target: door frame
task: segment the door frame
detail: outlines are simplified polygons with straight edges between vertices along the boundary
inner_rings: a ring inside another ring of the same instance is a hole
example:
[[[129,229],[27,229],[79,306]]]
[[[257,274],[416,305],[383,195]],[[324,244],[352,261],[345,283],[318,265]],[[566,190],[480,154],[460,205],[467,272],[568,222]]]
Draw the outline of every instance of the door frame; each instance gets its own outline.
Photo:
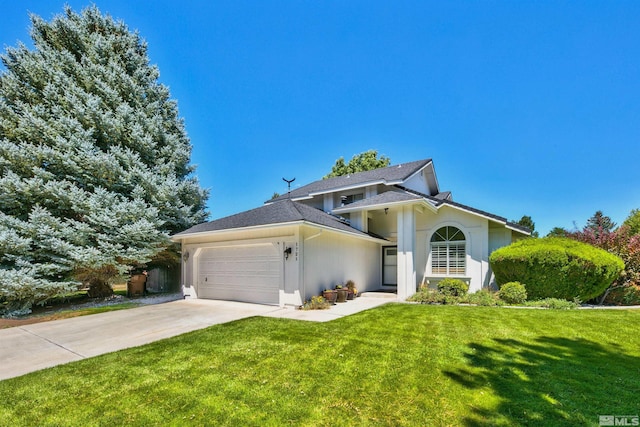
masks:
[[[382,286],[392,287],[396,287],[397,285],[397,245],[390,245],[388,246],[382,246]],[[396,276],[395,283],[391,284],[389,284],[385,283],[385,279],[386,251],[389,249],[395,249],[396,251]]]

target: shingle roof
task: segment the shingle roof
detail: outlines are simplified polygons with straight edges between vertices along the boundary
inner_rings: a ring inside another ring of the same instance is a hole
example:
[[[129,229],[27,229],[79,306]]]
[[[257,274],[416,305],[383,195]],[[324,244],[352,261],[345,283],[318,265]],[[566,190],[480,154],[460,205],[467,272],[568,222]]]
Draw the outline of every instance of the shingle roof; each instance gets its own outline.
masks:
[[[315,208],[287,199],[285,199],[247,211],[205,223],[196,225],[184,231],[173,235],[177,237],[204,232],[253,227],[264,225],[277,224],[282,224],[294,222],[307,222],[339,230],[364,236],[370,236],[350,226],[336,217]]]
[[[511,227],[526,233],[530,233],[532,230],[518,224],[507,220],[506,218],[459,203],[452,201],[453,200],[442,199],[424,194],[398,185],[396,187],[413,194],[422,197],[436,203],[434,203],[436,207],[443,205],[447,205],[452,206],[490,218],[503,223]]]
[[[270,202],[289,198],[294,199],[309,197],[311,194],[327,192],[347,187],[362,185],[369,183],[397,183],[405,180],[430,163],[432,159],[425,159],[401,164],[348,175],[319,180],[298,188],[292,190],[290,194],[286,194],[267,202]]]
[[[414,201],[423,200],[424,198],[420,196],[404,192],[394,191],[386,191],[375,196],[345,205],[344,207],[335,208],[334,211],[338,212],[342,209],[355,209],[378,205],[380,205],[410,201]]]
[[[452,195],[450,191],[444,191],[446,192],[441,192],[437,194],[434,196],[436,199],[443,200],[448,200],[453,201],[452,199]]]

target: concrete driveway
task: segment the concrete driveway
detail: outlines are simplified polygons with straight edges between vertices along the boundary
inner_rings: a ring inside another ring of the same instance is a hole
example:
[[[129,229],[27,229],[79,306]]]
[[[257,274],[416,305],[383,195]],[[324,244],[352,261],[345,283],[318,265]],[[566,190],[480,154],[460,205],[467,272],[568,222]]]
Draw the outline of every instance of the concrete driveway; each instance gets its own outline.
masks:
[[[335,306],[328,310],[316,311],[302,311],[291,308],[225,301],[190,299],[111,312],[27,325],[0,330],[0,380],[15,377],[49,367],[153,342],[210,326],[254,316],[263,316],[315,321],[329,321],[389,302],[390,298],[370,297],[360,297],[353,301]]]

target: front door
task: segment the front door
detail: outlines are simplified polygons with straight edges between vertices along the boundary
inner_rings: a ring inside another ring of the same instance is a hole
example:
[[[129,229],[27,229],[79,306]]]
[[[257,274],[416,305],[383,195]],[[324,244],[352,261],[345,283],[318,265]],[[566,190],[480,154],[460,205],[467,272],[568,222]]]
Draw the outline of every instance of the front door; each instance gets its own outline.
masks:
[[[388,286],[397,286],[397,247],[383,247],[383,285]]]

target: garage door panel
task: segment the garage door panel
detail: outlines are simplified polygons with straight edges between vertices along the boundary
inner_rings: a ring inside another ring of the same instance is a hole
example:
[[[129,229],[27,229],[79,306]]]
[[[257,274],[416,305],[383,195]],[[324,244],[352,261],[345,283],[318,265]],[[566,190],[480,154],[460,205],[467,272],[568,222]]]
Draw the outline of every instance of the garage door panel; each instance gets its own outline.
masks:
[[[281,281],[281,257],[274,244],[268,244],[203,249],[198,262],[199,269],[198,280],[199,285],[198,296],[202,298],[206,298],[275,304],[279,303],[279,289]]]

